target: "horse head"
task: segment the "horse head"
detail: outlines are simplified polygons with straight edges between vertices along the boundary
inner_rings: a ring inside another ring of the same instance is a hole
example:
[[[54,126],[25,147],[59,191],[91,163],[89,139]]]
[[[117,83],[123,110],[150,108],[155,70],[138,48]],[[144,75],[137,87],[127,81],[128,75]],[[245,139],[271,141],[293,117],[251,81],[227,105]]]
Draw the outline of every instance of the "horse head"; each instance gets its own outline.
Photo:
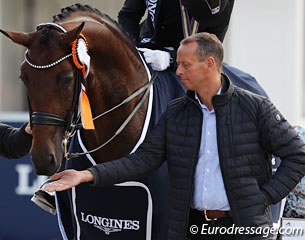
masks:
[[[70,124],[73,114],[71,111],[76,103],[75,89],[77,88],[75,79],[77,74],[77,71],[71,57],[71,43],[78,37],[84,26],[83,23],[69,31],[67,31],[58,25],[50,23],[39,25],[35,32],[27,33],[16,32],[0,30],[6,36],[14,42],[27,48],[25,55],[25,61],[21,64],[20,78],[26,87],[28,95],[32,129],[33,140],[31,152],[33,164],[38,175],[50,175],[57,171],[61,165],[63,152],[62,143],[63,136]]]
[[[143,63],[132,42],[115,21],[108,16],[86,5],[75,4],[62,10],[60,14],[53,16],[54,22],[50,23],[40,24],[34,32],[28,33],[13,32],[0,30],[6,36],[14,42],[27,48],[21,68],[21,73],[20,77],[27,89],[33,137],[31,153],[33,164],[38,175],[51,175],[59,170],[64,154],[67,158],[73,154],[65,154],[63,144],[75,131],[75,126],[79,126],[79,104],[84,88],[88,97],[94,122],[95,130],[91,131],[80,130],[82,141],[97,163],[110,161],[129,153],[134,147],[141,135],[148,106],[148,94],[149,90],[148,75]],[[85,44],[90,62],[89,66],[82,64],[81,57],[74,48],[83,52]],[[83,47],[78,48],[81,42]]]

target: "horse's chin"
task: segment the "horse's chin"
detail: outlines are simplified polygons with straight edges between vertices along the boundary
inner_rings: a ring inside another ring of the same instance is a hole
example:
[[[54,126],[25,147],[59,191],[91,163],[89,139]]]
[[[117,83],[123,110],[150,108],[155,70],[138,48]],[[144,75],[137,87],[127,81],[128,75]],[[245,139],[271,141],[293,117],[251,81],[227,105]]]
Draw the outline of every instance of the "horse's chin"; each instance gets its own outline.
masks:
[[[39,157],[32,153],[31,156],[32,156],[32,160],[35,170],[36,175],[41,175],[50,176],[54,174],[59,171],[60,167],[61,167],[62,157],[59,158],[54,155],[50,154],[47,154],[49,155],[43,157]]]
[[[58,167],[54,166],[55,167],[49,166],[46,167],[48,168],[36,168],[35,166],[35,171],[36,175],[52,176],[54,174],[59,171],[60,167],[60,164]]]

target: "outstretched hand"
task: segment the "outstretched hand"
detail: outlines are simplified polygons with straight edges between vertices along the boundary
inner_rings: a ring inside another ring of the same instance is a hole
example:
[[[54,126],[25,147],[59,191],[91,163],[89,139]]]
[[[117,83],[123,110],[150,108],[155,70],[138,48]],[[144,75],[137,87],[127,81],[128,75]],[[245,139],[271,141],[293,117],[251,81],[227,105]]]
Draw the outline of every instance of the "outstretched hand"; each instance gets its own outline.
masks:
[[[80,184],[84,182],[89,182],[94,180],[94,178],[91,172],[87,170],[79,171],[74,170],[70,169],[71,170],[67,170],[57,173],[49,178],[53,181],[43,186],[43,190],[48,192],[61,191],[66,190],[79,185]]]
[[[31,127],[29,122],[25,128],[25,132],[30,135],[32,135],[32,132]]]

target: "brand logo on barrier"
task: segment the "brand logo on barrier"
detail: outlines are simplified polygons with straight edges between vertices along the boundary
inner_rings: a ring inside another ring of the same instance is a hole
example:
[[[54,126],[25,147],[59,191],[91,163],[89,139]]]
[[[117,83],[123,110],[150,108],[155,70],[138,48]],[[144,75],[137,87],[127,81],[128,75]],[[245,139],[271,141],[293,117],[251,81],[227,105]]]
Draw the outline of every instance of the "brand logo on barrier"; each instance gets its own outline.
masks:
[[[104,232],[107,235],[111,234],[109,233],[119,232],[123,230],[134,230],[136,231],[140,229],[140,224],[138,220],[129,220],[115,219],[102,217],[96,216],[90,214],[86,214],[82,212],[81,213],[81,221],[89,224]]]
[[[46,181],[48,177],[46,176],[36,176],[33,172],[33,168],[31,164],[17,164],[15,168],[18,175],[18,184],[15,190],[16,194],[19,195],[33,195],[34,192]]]
[[[157,0],[147,0],[146,3],[147,4],[148,14],[149,14],[153,24],[155,24],[155,17],[157,4]]]

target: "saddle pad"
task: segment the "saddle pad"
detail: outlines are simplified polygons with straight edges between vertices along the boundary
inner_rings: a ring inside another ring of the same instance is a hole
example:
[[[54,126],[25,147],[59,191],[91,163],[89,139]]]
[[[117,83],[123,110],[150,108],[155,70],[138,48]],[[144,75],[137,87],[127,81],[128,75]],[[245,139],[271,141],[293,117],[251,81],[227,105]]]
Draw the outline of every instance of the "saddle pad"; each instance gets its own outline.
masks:
[[[151,240],[152,210],[152,200],[150,192],[146,185],[140,182],[126,182],[107,188],[98,188],[90,186],[88,183],[84,183],[68,191],[61,192],[57,192],[57,204],[59,223],[62,235],[64,239],[72,239],[83,240],[87,239],[94,240],[122,240]],[[92,166],[94,160],[89,156],[84,156],[66,161],[66,169],[72,169],[81,170],[86,169]],[[80,144],[76,136],[71,143],[73,147],[73,151],[80,151]]]

